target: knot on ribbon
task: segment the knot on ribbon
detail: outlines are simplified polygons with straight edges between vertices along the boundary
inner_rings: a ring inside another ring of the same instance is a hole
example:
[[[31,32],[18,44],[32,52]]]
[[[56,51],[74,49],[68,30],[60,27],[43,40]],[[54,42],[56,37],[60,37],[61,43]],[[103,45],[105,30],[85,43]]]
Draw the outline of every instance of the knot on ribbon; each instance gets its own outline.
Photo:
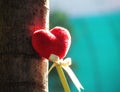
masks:
[[[66,58],[65,60],[61,59],[59,59],[59,57],[53,54],[52,53],[49,59],[51,61],[57,65],[64,67],[70,66],[72,62],[71,59],[72,58]]]
[[[70,92],[70,91],[66,78],[62,69],[63,68],[67,73],[71,79],[78,90],[80,92],[80,89],[85,89],[83,87],[74,73],[70,67],[69,67],[72,63],[71,58],[67,58],[63,60],[64,59],[59,59],[59,57],[53,54],[51,54],[49,58],[49,60],[53,62],[53,64],[50,68],[48,72],[49,74],[51,70],[52,70],[55,66],[57,70],[61,80],[62,84],[64,88],[65,92]]]

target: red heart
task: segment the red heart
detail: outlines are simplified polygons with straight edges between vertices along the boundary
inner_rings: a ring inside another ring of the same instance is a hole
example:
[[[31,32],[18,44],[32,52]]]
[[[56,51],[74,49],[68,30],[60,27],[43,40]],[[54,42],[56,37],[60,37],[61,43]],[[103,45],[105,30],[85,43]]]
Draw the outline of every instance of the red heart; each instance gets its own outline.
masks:
[[[60,27],[56,27],[50,30],[51,31],[46,31],[42,29],[43,30],[38,30],[33,33],[32,38],[32,43],[33,47],[35,50],[39,55],[48,59],[50,55],[50,54],[54,54],[58,56],[59,56],[60,59],[65,57],[67,53],[71,43],[71,37],[67,29]]]

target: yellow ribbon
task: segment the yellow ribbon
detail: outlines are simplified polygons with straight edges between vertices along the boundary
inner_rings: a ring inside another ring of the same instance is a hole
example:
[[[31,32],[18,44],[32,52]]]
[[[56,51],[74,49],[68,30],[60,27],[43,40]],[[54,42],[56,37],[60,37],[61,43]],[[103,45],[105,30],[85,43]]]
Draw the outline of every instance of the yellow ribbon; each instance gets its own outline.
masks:
[[[59,59],[59,57],[53,54],[51,54],[49,58],[49,60],[53,62],[53,64],[50,68],[48,72],[49,74],[51,70],[55,67],[56,67],[58,74],[60,78],[62,84],[65,92],[70,92],[70,89],[67,81],[63,71],[62,68],[66,71],[69,76],[78,90],[78,92],[80,92],[80,89],[85,89],[83,87],[76,76],[72,70],[69,66],[70,66],[72,61],[71,62],[71,58],[67,58],[63,60],[64,59]]]

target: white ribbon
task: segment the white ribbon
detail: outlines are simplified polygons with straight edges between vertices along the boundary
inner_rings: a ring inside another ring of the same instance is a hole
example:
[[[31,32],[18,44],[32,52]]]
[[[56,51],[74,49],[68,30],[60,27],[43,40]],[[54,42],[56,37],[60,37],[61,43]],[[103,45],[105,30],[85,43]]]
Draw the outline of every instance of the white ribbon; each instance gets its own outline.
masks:
[[[62,67],[67,73],[71,79],[78,90],[80,92],[80,89],[85,89],[83,87],[76,76],[72,70],[69,66],[70,66],[72,61],[71,62],[71,58],[67,58],[63,60],[64,59],[59,59],[59,57],[53,54],[51,54],[49,58],[49,60],[53,62],[53,65],[50,67],[49,72],[50,74],[50,72],[54,67],[58,65]]]

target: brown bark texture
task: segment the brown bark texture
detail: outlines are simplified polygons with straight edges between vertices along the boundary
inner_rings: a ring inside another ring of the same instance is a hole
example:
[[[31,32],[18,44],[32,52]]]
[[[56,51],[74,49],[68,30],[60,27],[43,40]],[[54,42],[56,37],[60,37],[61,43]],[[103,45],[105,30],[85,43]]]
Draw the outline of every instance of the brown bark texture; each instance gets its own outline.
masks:
[[[48,62],[47,60],[43,58],[38,56],[38,55],[34,50],[31,43],[31,35],[33,31],[37,28],[42,29],[40,28],[48,30],[49,23],[48,22],[49,10],[47,6],[48,6],[48,0],[0,0],[0,92],[48,92],[48,75],[47,77],[48,69]]]

